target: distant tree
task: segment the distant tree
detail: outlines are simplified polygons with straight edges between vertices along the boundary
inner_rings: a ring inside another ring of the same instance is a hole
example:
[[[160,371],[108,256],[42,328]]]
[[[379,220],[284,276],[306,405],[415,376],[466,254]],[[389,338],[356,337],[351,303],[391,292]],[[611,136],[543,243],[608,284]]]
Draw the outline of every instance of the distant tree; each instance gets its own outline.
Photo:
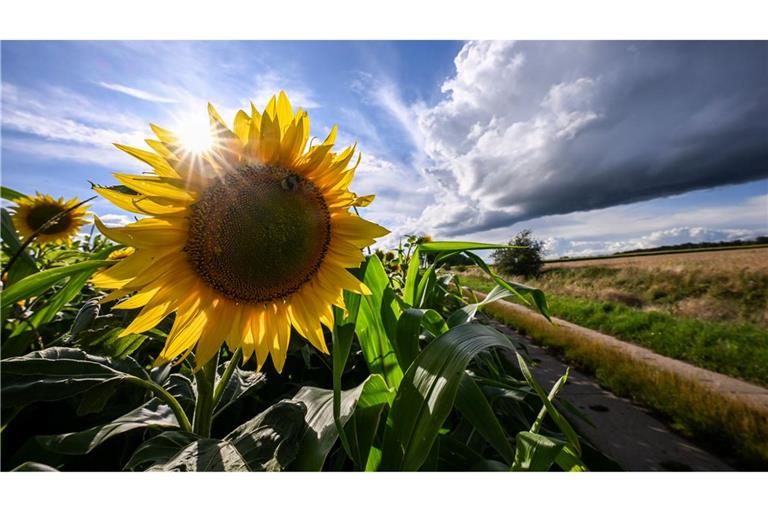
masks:
[[[517,234],[513,239],[509,241],[509,245],[521,247],[500,249],[493,252],[492,257],[498,271],[503,274],[530,277],[540,274],[543,263],[544,242],[532,237],[532,233],[530,229],[525,229]]]

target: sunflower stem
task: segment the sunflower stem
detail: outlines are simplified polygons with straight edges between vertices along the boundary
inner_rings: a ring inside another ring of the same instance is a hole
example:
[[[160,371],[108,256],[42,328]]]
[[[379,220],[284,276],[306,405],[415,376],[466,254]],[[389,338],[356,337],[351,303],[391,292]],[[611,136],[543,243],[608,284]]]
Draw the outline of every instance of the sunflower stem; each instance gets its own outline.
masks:
[[[136,377],[130,376],[127,381],[150,390],[159,399],[171,408],[179,423],[182,430],[186,432],[192,432],[192,427],[186,414],[180,404],[173,395],[172,395],[160,385],[150,380],[146,380]]]
[[[215,411],[226,387],[239,363],[242,358],[242,349],[240,346],[233,355],[224,372],[215,387],[213,398],[212,411]]]
[[[203,437],[210,437],[214,403],[214,389],[218,359],[218,351],[205,365],[196,372],[195,378],[197,389],[197,399],[193,419],[193,432]]]

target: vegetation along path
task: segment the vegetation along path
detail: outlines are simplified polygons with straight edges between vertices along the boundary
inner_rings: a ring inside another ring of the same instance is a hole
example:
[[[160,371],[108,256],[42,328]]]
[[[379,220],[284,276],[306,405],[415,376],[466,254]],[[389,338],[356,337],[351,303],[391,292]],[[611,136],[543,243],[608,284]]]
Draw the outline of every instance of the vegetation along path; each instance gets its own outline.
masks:
[[[684,430],[695,431],[697,427],[723,437],[726,443],[733,444],[740,459],[760,465],[764,446],[753,442],[754,437],[760,438],[768,429],[768,389],[657,354],[649,350],[555,318],[550,328],[559,330],[560,337],[573,340],[576,346],[590,344],[590,350],[601,350],[613,367],[593,367],[584,356],[576,358],[576,362],[598,372],[620,371],[620,367],[629,365],[647,370],[641,373],[649,393],[661,400],[657,403],[640,393],[640,399],[658,411],[683,422]],[[573,370],[562,395],[586,415],[594,427],[580,419],[574,418],[582,433],[593,444],[627,470],[658,470],[662,469],[723,470],[733,469],[727,463],[673,432],[647,410],[600,387],[593,378],[581,372]],[[537,377],[551,385],[565,370],[566,365],[530,340],[503,326],[503,330],[528,346],[532,358],[538,360]],[[503,301],[486,305],[486,313],[509,322],[510,318],[539,318],[527,308]],[[708,403],[707,409],[726,425],[713,426],[714,419],[706,417],[685,420],[687,414],[697,414],[696,407],[685,408],[686,400],[695,400]],[[642,386],[628,378],[620,392],[633,397]],[[667,399],[683,408],[679,418],[664,406]],[[486,294],[475,292],[482,299]]]

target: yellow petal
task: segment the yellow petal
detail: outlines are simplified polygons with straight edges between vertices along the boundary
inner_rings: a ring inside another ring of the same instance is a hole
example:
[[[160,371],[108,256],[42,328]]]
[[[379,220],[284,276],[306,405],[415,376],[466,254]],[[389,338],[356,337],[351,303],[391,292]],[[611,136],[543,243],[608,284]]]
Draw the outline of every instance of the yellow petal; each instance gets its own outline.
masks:
[[[139,314],[125,329],[119,336],[123,336],[133,333],[140,333],[153,328],[164,318],[177,309],[187,297],[187,295],[180,295],[179,290],[192,285],[195,281],[191,280],[174,283],[180,287],[170,286],[161,287],[161,288],[144,307]]]
[[[356,215],[345,214],[332,216],[332,231],[341,235],[346,239],[369,239],[382,237],[390,233],[390,231],[377,224],[366,220]]]
[[[146,218],[123,227],[112,228],[105,226],[99,218],[95,216],[94,221],[98,229],[107,237],[121,244],[140,248],[155,247],[167,247],[185,244],[187,237],[187,230],[185,225],[154,217]]]
[[[293,109],[287,96],[284,91],[280,91],[278,97],[276,105],[276,117],[281,128],[281,132],[285,133],[288,127],[294,119]]]
[[[141,194],[151,197],[160,197],[167,201],[174,201],[183,204],[189,204],[193,202],[195,198],[193,194],[187,191],[184,182],[180,180],[169,178],[146,176],[139,176],[115,173],[114,175],[117,180],[131,189]]]
[[[179,178],[178,174],[168,163],[164,158],[154,153],[151,153],[140,149],[134,148],[120,144],[113,144],[119,149],[150,165],[156,173],[160,176],[171,178]]]
[[[273,363],[278,373],[281,373],[286,359],[290,338],[291,324],[287,312],[287,308],[285,304],[275,304],[274,309],[275,320],[274,329],[276,332],[271,349]]]
[[[369,195],[359,196],[355,198],[353,205],[357,207],[367,207],[372,203],[375,198],[374,193]]]
[[[126,194],[113,189],[100,187],[94,187],[95,191],[118,207],[131,212],[146,215],[162,215],[177,216],[185,214],[189,210],[184,206],[170,206],[160,204],[141,194]]]
[[[233,124],[234,132],[241,141],[244,144],[248,143],[251,120],[249,116],[243,111],[239,110],[237,113]]]

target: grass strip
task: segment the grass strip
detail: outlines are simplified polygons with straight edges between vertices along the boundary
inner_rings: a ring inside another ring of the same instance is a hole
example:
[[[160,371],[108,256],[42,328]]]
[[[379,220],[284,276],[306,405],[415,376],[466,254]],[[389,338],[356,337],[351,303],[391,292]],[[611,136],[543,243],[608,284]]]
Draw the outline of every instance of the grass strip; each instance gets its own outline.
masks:
[[[697,366],[745,380],[760,385],[768,385],[768,334],[765,329],[749,324],[734,324],[679,317],[657,311],[640,311],[619,303],[570,297],[547,293],[547,297],[553,315],[567,321],[646,347],[661,355],[688,362]],[[467,286],[486,292],[493,288],[493,283],[485,279],[471,276],[462,276],[462,282]]]

